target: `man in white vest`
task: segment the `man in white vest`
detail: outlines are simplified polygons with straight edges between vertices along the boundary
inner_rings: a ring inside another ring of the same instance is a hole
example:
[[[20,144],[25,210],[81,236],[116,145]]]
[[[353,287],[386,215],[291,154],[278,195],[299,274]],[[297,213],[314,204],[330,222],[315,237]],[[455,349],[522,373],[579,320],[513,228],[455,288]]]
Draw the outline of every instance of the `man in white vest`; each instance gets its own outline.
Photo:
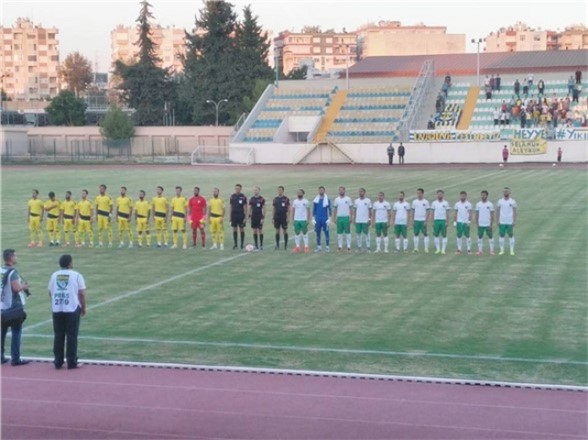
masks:
[[[85,292],[86,286],[83,276],[73,269],[73,261],[71,255],[66,254],[61,256],[59,261],[60,269],[52,275],[48,286],[53,315],[54,339],[54,364],[56,369],[60,369],[64,363],[64,350],[68,369],[74,369],[79,367],[77,355],[77,346],[80,320],[80,316],[85,316],[86,311]]]

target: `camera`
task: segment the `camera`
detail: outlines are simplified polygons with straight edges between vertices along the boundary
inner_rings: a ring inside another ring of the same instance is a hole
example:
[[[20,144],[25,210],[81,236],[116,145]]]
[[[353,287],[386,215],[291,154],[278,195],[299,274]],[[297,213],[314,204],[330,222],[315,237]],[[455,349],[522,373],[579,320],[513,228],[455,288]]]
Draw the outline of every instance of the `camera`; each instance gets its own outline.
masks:
[[[27,297],[30,297],[31,295],[31,293],[28,288],[26,289],[23,290],[23,291]]]

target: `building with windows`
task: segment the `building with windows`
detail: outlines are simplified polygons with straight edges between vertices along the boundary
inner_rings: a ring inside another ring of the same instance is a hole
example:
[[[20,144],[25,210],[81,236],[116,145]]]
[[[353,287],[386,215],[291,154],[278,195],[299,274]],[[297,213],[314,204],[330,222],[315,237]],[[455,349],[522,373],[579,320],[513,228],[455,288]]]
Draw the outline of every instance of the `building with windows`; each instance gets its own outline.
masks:
[[[304,65],[312,65],[315,70],[326,72],[338,69],[342,70],[356,62],[357,44],[356,34],[350,33],[322,32],[317,29],[313,31],[296,33],[288,31],[281,32],[274,40],[274,45],[279,65],[282,71],[287,74],[296,68],[300,68]]]
[[[51,98],[57,95],[59,91],[58,78],[59,58],[58,41],[57,36],[59,32],[56,27],[46,28],[41,25],[34,25],[29,18],[19,18],[13,27],[0,27],[0,38],[2,39],[0,49],[0,88],[4,89],[10,99],[31,101]]]
[[[466,34],[448,34],[446,26],[428,26],[421,23],[411,26],[404,26],[398,21],[381,21],[377,23],[369,23],[361,27],[355,32],[358,38],[359,52],[361,58],[377,56],[429,55],[465,53]]]
[[[486,38],[486,52],[516,52],[533,51],[556,50],[575,50],[588,49],[588,28],[584,25],[574,25],[567,27],[562,31],[558,30],[546,30],[532,28],[521,22],[517,22],[515,25],[500,29],[496,32],[490,33]]]

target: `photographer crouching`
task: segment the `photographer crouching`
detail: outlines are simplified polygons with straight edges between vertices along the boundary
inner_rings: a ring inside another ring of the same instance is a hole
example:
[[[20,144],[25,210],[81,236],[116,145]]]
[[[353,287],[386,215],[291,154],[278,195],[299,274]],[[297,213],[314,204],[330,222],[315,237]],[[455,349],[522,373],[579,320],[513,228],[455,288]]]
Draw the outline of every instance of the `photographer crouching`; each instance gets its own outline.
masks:
[[[14,249],[5,249],[3,252],[3,258],[4,264],[1,269],[2,275],[1,294],[0,298],[1,314],[1,364],[7,363],[9,359],[5,357],[5,341],[9,327],[11,330],[11,364],[14,366],[27,365],[30,361],[21,359],[20,354],[20,349],[22,329],[22,324],[26,318],[26,314],[24,310],[25,296],[30,296],[28,284],[21,277],[14,266],[17,264],[17,256]]]

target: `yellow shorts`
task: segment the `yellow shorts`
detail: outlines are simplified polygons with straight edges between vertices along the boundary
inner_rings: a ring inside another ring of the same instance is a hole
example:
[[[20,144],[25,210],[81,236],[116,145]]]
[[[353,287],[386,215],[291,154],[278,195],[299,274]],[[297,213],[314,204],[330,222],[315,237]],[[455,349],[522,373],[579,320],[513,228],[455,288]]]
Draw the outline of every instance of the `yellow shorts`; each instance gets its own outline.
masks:
[[[63,222],[63,226],[64,232],[76,232],[76,228],[73,219],[64,219]]]
[[[92,230],[92,226],[90,221],[86,220],[81,220],[81,218],[78,222],[78,232],[84,233],[91,232]]]
[[[97,215],[98,230],[110,229],[111,227],[110,221],[110,217],[107,216]]]
[[[223,221],[222,217],[211,217],[210,220],[210,232],[212,233],[219,232],[223,231]]]
[[[130,231],[131,229],[130,223],[129,219],[120,218],[119,216],[118,221],[118,227],[119,231]]]
[[[41,218],[40,216],[36,217],[34,216],[30,216],[29,219],[29,230],[32,231],[37,231],[41,229]]]
[[[149,232],[149,226],[148,219],[146,218],[137,218],[136,221],[136,229],[138,233],[147,232]]]
[[[167,223],[166,218],[160,217],[155,217],[154,225],[156,230],[163,230],[167,229]]]
[[[175,217],[172,216],[172,230],[174,231],[178,231],[185,232],[185,218]]]
[[[46,227],[47,231],[53,232],[54,231],[58,231],[59,229],[59,219],[52,219],[48,218],[47,221]]]

